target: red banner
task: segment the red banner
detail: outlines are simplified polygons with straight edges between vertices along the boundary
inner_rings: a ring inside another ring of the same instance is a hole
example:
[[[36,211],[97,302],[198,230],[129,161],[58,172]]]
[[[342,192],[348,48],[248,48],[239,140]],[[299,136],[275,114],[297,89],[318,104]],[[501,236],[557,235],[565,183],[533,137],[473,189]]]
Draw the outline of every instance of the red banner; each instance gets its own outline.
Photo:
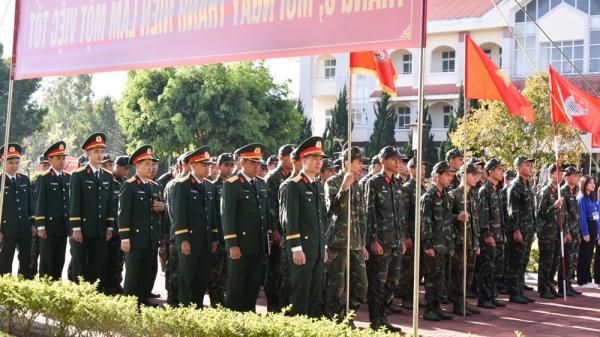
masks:
[[[15,41],[13,52],[14,79],[21,79],[57,75],[203,64],[295,56],[371,50],[419,47],[422,4],[420,0],[94,0],[90,1],[68,0],[16,0]]]

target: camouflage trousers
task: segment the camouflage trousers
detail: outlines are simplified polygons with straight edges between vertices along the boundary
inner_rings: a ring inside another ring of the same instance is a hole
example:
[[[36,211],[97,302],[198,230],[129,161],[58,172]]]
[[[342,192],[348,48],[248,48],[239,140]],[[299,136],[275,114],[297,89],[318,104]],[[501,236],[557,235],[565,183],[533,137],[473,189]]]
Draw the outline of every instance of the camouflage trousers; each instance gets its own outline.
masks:
[[[291,288],[292,290],[291,279],[290,266],[288,256],[286,252],[287,248],[281,248],[282,253],[281,256],[280,268],[281,276],[281,285],[279,291],[279,307],[282,309],[289,306],[290,304]]]
[[[445,284],[445,278],[446,266],[450,258],[450,254],[440,254],[436,253],[434,257],[424,255],[423,259],[425,266],[425,300],[428,308],[439,308],[441,303],[441,297],[446,293]]]
[[[380,318],[385,317],[385,311],[392,301],[399,282],[401,261],[401,248],[383,248],[383,255],[376,255],[369,251],[369,259],[367,265],[368,287],[368,291],[367,295],[369,311],[369,317],[371,321],[375,321]]]
[[[497,287],[502,278],[504,266],[504,243],[496,243],[492,246],[488,246],[484,241],[480,241],[480,254],[477,258],[477,265],[479,265],[479,273],[475,276],[478,286],[479,291],[478,298],[479,302],[489,302],[498,296]]]
[[[281,278],[281,271],[280,267],[281,261],[282,249],[277,245],[273,244],[271,247],[270,253],[265,260],[267,265],[265,274],[264,293],[267,299],[267,312],[280,312],[279,303],[279,294]]]
[[[466,254],[466,262],[464,258],[464,245],[455,245],[454,254],[450,257],[451,265],[451,278],[450,287],[448,291],[448,299],[455,304],[462,304],[464,292],[463,289],[463,282],[465,282],[464,273],[466,266],[466,289],[468,290],[472,284],[477,256],[477,250],[467,249]]]
[[[216,252],[211,255],[210,277],[207,290],[210,298],[211,307],[215,308],[219,305],[225,307],[225,292],[229,276],[227,266],[227,256],[224,242],[219,241],[218,243]]]
[[[328,260],[326,264],[327,276],[327,282],[325,288],[326,297],[324,313],[326,317],[332,319],[336,314],[341,319],[345,311],[346,301],[346,296],[343,295],[346,285],[347,263],[347,249],[342,249],[328,248]],[[350,302],[349,306],[350,310],[357,311],[366,296],[368,288],[368,284],[365,260],[362,250],[350,250]]]
[[[124,253],[121,249],[121,241],[120,236],[113,236],[107,243],[107,263],[103,281],[104,290],[103,288],[102,291],[107,294],[123,293],[120,285],[123,279],[122,272],[123,274],[123,266],[125,261],[125,257]]]
[[[32,277],[35,277],[38,273],[38,261],[40,253],[39,252],[39,236],[36,235],[32,237],[31,254],[30,272]]]
[[[507,232],[507,249],[508,253],[506,256],[506,267],[505,272],[506,274],[507,288],[509,295],[522,295],[524,291],[524,276],[527,264],[523,261],[529,261],[529,255],[530,249],[533,236],[533,233],[522,233],[522,242],[514,242],[514,232]]]
[[[165,276],[165,286],[168,294],[166,303],[173,306],[179,306],[179,298],[178,294],[179,290],[179,261],[177,253],[175,237],[174,230],[174,225],[171,229],[171,233],[169,243],[169,256]]]
[[[560,240],[551,240],[541,239],[538,241],[539,249],[538,280],[538,292],[542,294],[549,292],[554,289],[553,282],[555,276],[560,262],[561,250]]]
[[[161,240],[161,245],[159,247],[158,252],[161,269],[161,270],[165,271],[168,262],[169,254],[169,248],[168,244],[170,238],[166,237]],[[162,244],[163,242],[166,244]]]
[[[559,288],[562,288],[562,280],[566,278],[568,290],[570,287],[570,281],[573,277],[576,269],[580,244],[580,237],[573,237],[571,242],[564,245],[565,269],[567,278],[563,277],[561,264],[559,263],[558,281]]]
[[[401,264],[399,285],[397,291],[403,301],[409,300],[412,302],[413,295],[414,289],[414,246],[411,246],[411,248],[407,248],[406,252],[401,258]],[[424,253],[421,253],[420,255],[419,272],[418,280],[420,280],[424,273],[423,257]]]

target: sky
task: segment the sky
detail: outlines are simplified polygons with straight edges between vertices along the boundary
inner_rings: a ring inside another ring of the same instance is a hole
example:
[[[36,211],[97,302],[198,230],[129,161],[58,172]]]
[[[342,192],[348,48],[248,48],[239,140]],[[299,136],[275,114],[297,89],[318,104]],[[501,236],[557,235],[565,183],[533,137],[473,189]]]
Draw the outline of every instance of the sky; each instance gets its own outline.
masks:
[[[281,58],[283,59],[271,59],[266,61],[277,84],[289,79],[293,80],[289,86],[294,97],[299,97],[299,88],[300,66],[297,57],[295,62],[293,59]],[[122,72],[112,72],[98,73],[94,74],[92,88],[96,98],[102,97],[108,95],[120,100],[122,91],[125,85],[126,73]],[[12,41],[13,37],[15,0],[0,0],[0,41],[4,46],[4,52],[3,57],[8,56],[12,50]],[[44,79],[43,84],[46,85],[56,77],[48,77]],[[37,99],[41,97],[41,93],[36,93],[35,98]]]

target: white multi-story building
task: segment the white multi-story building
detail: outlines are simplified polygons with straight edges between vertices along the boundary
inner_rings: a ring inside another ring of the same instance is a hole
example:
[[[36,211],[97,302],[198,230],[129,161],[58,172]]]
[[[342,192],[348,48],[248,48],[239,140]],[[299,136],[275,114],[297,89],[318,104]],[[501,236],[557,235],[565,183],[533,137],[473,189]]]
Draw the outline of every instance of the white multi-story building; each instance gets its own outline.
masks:
[[[424,73],[424,93],[432,119],[432,131],[436,145],[445,140],[450,112],[457,108],[459,87],[464,80],[464,35],[468,34],[489,56],[517,87],[523,88],[525,77],[533,72],[533,68],[504,21],[503,15],[539,69],[547,70],[549,62],[565,76],[575,75],[574,70],[551,45],[546,37],[517,5],[514,0],[496,0],[500,13],[489,0],[465,0],[459,1],[429,0]],[[596,88],[600,88],[600,0],[520,0],[521,4],[547,34],[563,51]],[[305,105],[305,113],[311,116],[315,135],[321,135],[338,94],[349,81],[349,53],[300,57],[300,94]],[[398,75],[396,86],[397,96],[394,106],[398,114],[396,133],[397,146],[407,143],[410,130],[406,125],[416,121],[418,97],[420,49],[388,50]],[[373,106],[381,94],[374,78],[353,74],[353,116],[354,120],[353,143],[363,147],[373,132],[375,117]],[[572,81],[587,91],[591,92],[581,79],[573,77]],[[591,142],[589,137],[584,137],[590,148]],[[592,149],[599,154],[600,149]]]

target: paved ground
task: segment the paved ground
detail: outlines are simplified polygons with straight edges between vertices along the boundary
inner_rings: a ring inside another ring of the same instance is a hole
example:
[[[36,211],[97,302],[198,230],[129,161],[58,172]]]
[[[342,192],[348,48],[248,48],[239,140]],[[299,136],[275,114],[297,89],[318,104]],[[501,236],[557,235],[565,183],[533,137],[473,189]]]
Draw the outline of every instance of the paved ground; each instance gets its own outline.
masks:
[[[525,336],[600,336],[600,289],[577,289],[585,293],[574,298],[568,297],[566,302],[561,299],[552,300],[540,299],[536,291],[528,291],[528,296],[536,298],[536,303],[525,305],[509,303],[508,296],[502,295],[500,299],[507,303],[507,307],[490,310],[483,309],[483,314],[465,318],[456,316],[452,321],[431,322],[421,319],[425,309],[419,309],[419,334],[427,336],[465,336],[469,333],[481,336],[515,336],[515,331],[519,331]],[[402,313],[389,316],[390,322],[401,327],[404,332],[412,331],[412,311],[406,310]],[[167,296],[164,284],[164,278],[159,272],[153,292],[161,294],[161,298],[157,299],[157,303],[164,303]],[[356,325],[362,328],[368,327],[368,313],[366,304],[357,312]],[[257,311],[266,313],[266,299],[261,291],[257,305]],[[531,287],[537,288],[536,279],[531,279],[526,281]],[[420,287],[420,298],[424,300],[424,286]],[[443,309],[451,311],[452,305],[443,305]],[[208,295],[204,300],[205,306],[209,304]],[[16,273],[18,263],[15,258],[14,269]],[[66,266],[62,276],[66,281]],[[472,300],[468,302],[475,305],[477,300]],[[399,305],[401,300],[395,300]],[[71,256],[67,252],[67,259]]]

